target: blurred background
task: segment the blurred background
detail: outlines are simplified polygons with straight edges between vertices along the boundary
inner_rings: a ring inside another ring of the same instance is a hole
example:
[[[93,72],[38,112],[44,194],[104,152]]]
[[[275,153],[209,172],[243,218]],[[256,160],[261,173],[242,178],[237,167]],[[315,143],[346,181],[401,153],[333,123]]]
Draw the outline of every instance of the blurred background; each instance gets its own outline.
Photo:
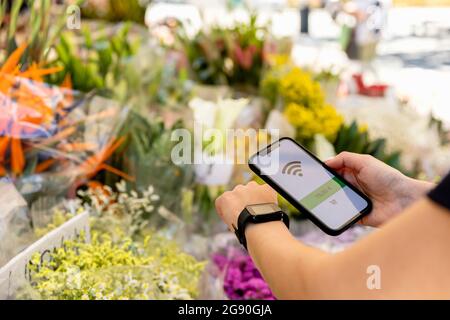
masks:
[[[256,129],[258,146],[263,147],[272,137],[264,130],[279,130],[281,136],[290,136],[324,160],[342,151],[370,154],[409,176],[436,182],[450,170],[450,0],[309,0],[194,0],[190,1],[112,0],[0,0],[0,268],[0,297],[18,298],[101,299],[189,299],[193,298],[236,299],[275,299],[251,260],[216,215],[213,201],[224,191],[257,178],[242,164],[220,162],[228,156],[224,149],[230,139],[224,135],[228,129]],[[280,205],[291,217],[293,234],[303,242],[335,253],[373,230],[357,225],[338,237],[326,236],[280,196]],[[208,162],[175,164],[171,156],[177,141],[171,135],[178,128],[195,134],[195,126],[217,130],[218,136],[199,136],[200,149],[192,147],[187,153],[189,159],[202,155]],[[53,259],[71,267],[60,271],[40,256],[62,243],[65,239],[74,239],[64,247],[75,252],[68,256],[53,250]],[[33,282],[23,278],[23,266],[15,263],[28,260]],[[251,152],[248,140],[237,138],[236,145],[244,148],[247,159]],[[80,270],[82,285],[74,289],[70,281]],[[81,229],[93,233],[93,238],[79,234]],[[19,290],[11,294],[10,283]],[[105,252],[99,259],[92,252]],[[100,261],[95,267],[88,261]]]

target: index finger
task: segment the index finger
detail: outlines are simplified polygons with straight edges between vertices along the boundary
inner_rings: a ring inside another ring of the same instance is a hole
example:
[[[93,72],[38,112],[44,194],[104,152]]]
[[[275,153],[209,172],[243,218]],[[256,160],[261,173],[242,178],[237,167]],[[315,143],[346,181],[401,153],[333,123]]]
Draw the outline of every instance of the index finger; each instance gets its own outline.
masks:
[[[366,164],[367,159],[367,155],[363,155],[344,151],[339,154],[335,157],[324,162],[330,167],[336,170],[347,168],[351,169],[357,172],[361,170]]]

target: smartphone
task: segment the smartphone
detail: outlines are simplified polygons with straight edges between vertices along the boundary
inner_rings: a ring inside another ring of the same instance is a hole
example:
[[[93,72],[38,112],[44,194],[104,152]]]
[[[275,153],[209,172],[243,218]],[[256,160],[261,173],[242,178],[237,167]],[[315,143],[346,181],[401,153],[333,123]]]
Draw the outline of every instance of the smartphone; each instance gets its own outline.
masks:
[[[290,138],[283,138],[259,151],[249,159],[248,163],[251,170],[260,177],[302,213],[306,214],[308,218],[327,234],[335,236],[340,234],[372,210],[371,200],[337,173],[321,161],[305,148]]]

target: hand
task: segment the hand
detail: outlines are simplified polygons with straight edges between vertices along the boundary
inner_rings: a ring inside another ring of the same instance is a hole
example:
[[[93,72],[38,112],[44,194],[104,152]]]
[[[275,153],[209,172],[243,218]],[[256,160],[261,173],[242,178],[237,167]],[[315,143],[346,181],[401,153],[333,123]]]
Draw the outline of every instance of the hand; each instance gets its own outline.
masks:
[[[253,181],[245,185],[238,185],[231,191],[226,192],[216,199],[215,204],[217,211],[222,220],[226,223],[230,230],[234,232],[234,227],[237,227],[237,221],[240,214],[245,207],[249,205],[265,203],[277,203],[277,194],[271,187],[265,184],[264,185],[260,185]]]
[[[404,175],[399,171],[391,167],[369,155],[363,155],[347,152],[343,152],[326,162],[329,167],[335,170],[340,174],[348,181],[368,196],[373,201],[373,208],[372,212],[361,220],[361,223],[370,226],[378,226],[385,222],[399,213],[410,204],[422,196],[435,185],[431,183],[412,179]]]

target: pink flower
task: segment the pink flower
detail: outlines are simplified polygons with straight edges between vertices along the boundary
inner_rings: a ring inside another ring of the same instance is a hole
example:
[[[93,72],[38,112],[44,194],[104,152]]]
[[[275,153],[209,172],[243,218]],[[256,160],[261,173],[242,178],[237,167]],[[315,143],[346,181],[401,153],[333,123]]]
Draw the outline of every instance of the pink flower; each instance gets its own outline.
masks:
[[[258,49],[255,45],[251,45],[244,49],[239,45],[237,44],[235,47],[234,53],[235,59],[237,62],[243,69],[248,70],[252,67],[254,57],[255,53],[257,53]]]

